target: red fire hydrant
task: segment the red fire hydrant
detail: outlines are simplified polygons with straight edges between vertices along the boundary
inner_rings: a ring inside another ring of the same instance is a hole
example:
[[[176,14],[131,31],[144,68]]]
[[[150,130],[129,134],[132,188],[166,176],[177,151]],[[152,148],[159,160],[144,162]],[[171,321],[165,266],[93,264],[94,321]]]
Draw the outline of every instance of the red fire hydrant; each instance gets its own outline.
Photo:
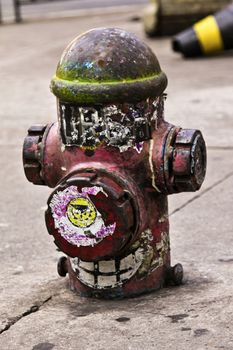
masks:
[[[76,38],[65,50],[58,65],[56,74],[51,81],[52,92],[57,96],[58,112],[58,123],[31,127],[25,140],[23,156],[26,177],[30,182],[55,188],[48,200],[48,207],[45,214],[47,228],[58,248],[68,256],[60,259],[58,265],[58,273],[64,277],[68,271],[71,289],[77,291],[82,295],[110,298],[132,296],[157,289],[168,283],[177,284],[182,282],[183,270],[181,264],[170,267],[169,223],[168,218],[167,195],[184,191],[195,191],[199,189],[204,179],[206,168],[206,148],[201,132],[197,130],[183,129],[165,122],[163,113],[164,107],[164,93],[167,83],[166,75],[162,72],[156,57],[149,47],[132,34],[120,29],[110,28],[101,28],[89,31]]]

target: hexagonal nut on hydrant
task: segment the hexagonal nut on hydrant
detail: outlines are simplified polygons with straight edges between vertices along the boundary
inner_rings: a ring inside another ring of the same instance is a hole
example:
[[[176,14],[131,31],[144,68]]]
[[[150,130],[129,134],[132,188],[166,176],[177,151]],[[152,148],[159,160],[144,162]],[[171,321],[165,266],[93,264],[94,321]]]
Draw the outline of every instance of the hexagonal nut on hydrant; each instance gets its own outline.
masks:
[[[169,224],[168,218],[167,195],[176,192],[198,190],[204,179],[206,168],[206,153],[205,144],[200,131],[185,129],[170,124],[164,120],[164,92],[167,85],[167,79],[155,55],[149,47],[134,35],[123,30],[114,28],[97,28],[78,36],[64,51],[51,84],[51,89],[57,99],[58,111],[58,122],[30,128],[24,144],[23,157],[25,173],[28,180],[35,184],[46,185],[54,189],[49,198],[45,218],[48,231],[59,250],[65,254],[58,262],[58,272],[61,277],[68,274],[71,289],[84,296],[92,296],[106,298],[119,298],[133,296],[158,289],[167,284],[177,285],[182,283],[183,271],[181,263],[172,267],[170,261]]]

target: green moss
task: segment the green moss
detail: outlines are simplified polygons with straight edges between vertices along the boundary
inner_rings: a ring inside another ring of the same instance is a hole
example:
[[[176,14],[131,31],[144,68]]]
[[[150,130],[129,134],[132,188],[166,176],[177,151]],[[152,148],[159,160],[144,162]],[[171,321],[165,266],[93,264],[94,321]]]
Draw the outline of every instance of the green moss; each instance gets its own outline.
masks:
[[[65,87],[60,88],[55,86],[56,87],[52,87],[52,90],[55,95],[61,98],[65,101],[69,102],[75,102],[75,101],[79,102],[92,103],[96,102],[96,100],[95,96],[91,95],[87,92],[78,92],[78,94],[70,89]]]
[[[62,79],[58,77],[55,75],[52,79],[53,82],[62,82],[66,84],[67,85],[76,85],[74,84],[81,85],[99,85],[99,84],[103,85],[107,84],[106,85],[110,84],[112,85],[126,83],[133,83],[147,81],[152,80],[159,76],[161,74],[159,74],[151,76],[138,78],[136,79],[127,79],[120,81],[107,81],[101,82],[85,80],[78,80],[76,79],[72,80],[68,80]]]
[[[58,98],[64,101],[70,102],[90,104],[102,103],[132,101],[139,101],[149,97],[150,96],[158,96],[165,90],[167,83],[166,75],[162,72],[159,74],[148,77],[144,77],[137,79],[129,79],[122,81],[106,81],[102,83],[94,81],[90,82],[75,80],[71,81],[59,78],[55,75],[51,82],[51,90]]]

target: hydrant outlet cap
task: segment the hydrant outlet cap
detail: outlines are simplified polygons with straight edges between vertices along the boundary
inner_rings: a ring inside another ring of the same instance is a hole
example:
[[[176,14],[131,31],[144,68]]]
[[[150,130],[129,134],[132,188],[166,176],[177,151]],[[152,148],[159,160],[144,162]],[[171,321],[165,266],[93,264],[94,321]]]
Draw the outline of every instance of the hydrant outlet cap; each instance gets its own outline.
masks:
[[[161,95],[167,86],[167,79],[165,74],[161,70],[158,60],[150,48],[133,34],[127,32],[121,29],[113,28],[98,28],[89,31],[75,38],[68,46],[63,53],[57,68],[56,74],[51,81],[51,90],[61,101],[82,104],[96,104],[130,102],[138,102],[146,99],[149,97],[156,97]]]

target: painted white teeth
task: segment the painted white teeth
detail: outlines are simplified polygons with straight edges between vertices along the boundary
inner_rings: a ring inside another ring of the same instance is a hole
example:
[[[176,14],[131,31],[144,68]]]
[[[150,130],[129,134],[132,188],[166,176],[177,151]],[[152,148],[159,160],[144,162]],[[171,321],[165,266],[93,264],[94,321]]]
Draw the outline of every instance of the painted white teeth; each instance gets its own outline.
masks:
[[[78,265],[80,269],[84,269],[89,271],[92,272],[94,271],[94,266],[93,262],[85,262],[81,260],[77,259],[79,258],[74,258],[77,260],[75,264],[77,267]]]
[[[98,284],[97,288],[100,289],[116,287],[118,284],[119,286],[119,281],[117,284],[116,277],[117,276],[98,276]]]
[[[135,262],[135,256],[133,254],[129,254],[129,255],[122,259],[121,258],[120,265],[120,269],[122,270],[126,270],[127,268],[127,270],[133,266],[134,266]]]
[[[78,276],[79,280],[83,282],[85,284],[92,287],[95,285],[94,275],[93,273],[89,273],[82,269],[79,269],[78,272]]]
[[[99,272],[102,273],[111,273],[115,274],[116,270],[115,272],[115,260],[110,260],[108,261],[99,261],[98,266],[99,264]]]
[[[127,269],[127,267],[123,268],[123,266],[127,266],[127,262],[130,263],[130,259],[131,259],[131,264],[132,265],[128,264],[128,271],[125,272],[120,275],[122,281],[126,281],[128,280],[135,274],[142,263],[143,259],[143,253],[141,249],[139,248],[135,253],[134,255],[132,254],[121,260],[120,267],[121,270]],[[127,258],[130,257],[129,261]],[[123,262],[121,261],[124,260]]]
[[[141,237],[146,236],[143,238],[147,239],[148,245],[147,250],[141,246],[133,253],[119,260],[115,259],[109,260],[103,260],[95,263],[82,261],[78,258],[70,258],[71,266],[76,273],[79,280],[84,284],[94,289],[105,289],[118,287],[120,286],[134,276],[140,267],[144,262],[148,249],[154,249],[150,244],[152,237],[151,231],[149,229],[141,234]],[[156,245],[156,250],[157,254],[152,260],[148,269],[148,273],[164,265],[164,260],[169,250],[169,239],[168,232],[162,232],[160,241]]]
[[[97,263],[85,262],[77,258],[70,259],[73,270],[75,271],[79,280],[86,285],[98,289],[109,288],[113,288],[121,285],[128,280],[135,274],[142,262],[143,258],[143,254],[140,248],[134,254],[130,254],[126,257],[118,261],[114,260],[104,260]],[[120,268],[117,271],[117,266]]]

